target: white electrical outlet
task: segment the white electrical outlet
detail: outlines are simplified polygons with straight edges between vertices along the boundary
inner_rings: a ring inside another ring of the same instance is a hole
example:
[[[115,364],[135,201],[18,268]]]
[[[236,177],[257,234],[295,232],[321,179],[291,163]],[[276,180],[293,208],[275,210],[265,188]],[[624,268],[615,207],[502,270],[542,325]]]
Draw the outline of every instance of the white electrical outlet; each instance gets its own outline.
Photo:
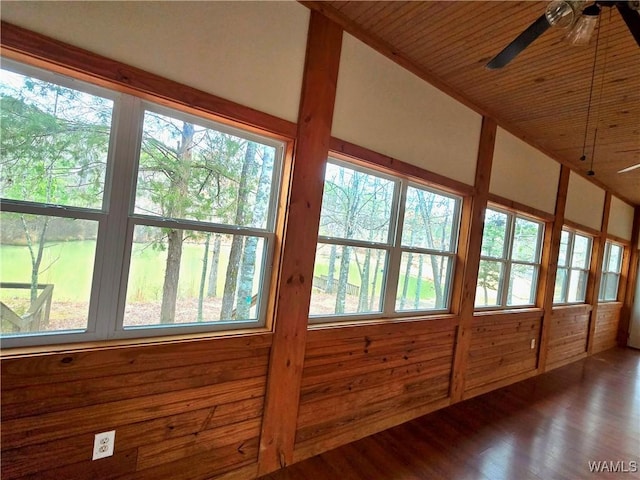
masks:
[[[536,342],[535,338],[531,339],[531,341],[530,348],[533,349],[535,348]]]
[[[93,452],[93,456],[92,460],[95,460],[113,455],[114,451],[115,437],[115,430],[111,430],[113,431],[109,431],[96,434],[94,440]]]

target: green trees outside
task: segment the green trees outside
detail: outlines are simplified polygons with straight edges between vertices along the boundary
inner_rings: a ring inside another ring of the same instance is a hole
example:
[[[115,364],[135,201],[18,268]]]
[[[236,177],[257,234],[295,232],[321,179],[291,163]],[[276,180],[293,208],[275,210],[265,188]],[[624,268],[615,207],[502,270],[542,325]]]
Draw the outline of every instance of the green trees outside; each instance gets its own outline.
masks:
[[[398,281],[396,310],[446,308],[449,270],[452,263],[450,257],[455,251],[455,219],[457,214],[456,199],[413,186],[404,187],[403,224],[397,225],[398,200],[401,186],[399,181],[357,169],[329,162],[327,166],[319,233],[320,238],[316,260],[316,280],[315,300],[324,302],[322,306],[311,305],[312,314],[335,314],[380,312],[382,290],[385,284],[389,247],[397,241],[395,228],[400,229],[402,257]],[[329,307],[325,297],[333,298],[333,304]]]
[[[126,314],[146,324],[175,324],[181,297],[197,301],[197,311],[189,322],[255,319],[266,245],[262,232],[268,231],[275,172],[276,148],[220,130],[189,116],[167,114],[163,109],[144,111],[133,205],[133,241],[130,280],[137,274],[140,252],[155,252],[162,265],[162,287],[155,291],[130,281],[126,305],[148,303],[160,307],[151,316],[131,311]],[[327,274],[323,291],[331,297],[333,314],[379,311],[391,246],[400,238],[401,257],[396,296],[398,310],[447,307],[447,286],[455,244],[456,199],[422,188],[405,185],[399,201],[400,181],[361,169],[328,162],[319,234],[326,239],[324,254],[317,257],[316,270]],[[0,87],[1,99],[2,178],[0,185],[2,198],[47,205],[104,211],[103,197],[109,186],[106,181],[114,101],[31,78],[7,73]],[[29,251],[31,298],[35,298],[40,275],[52,265],[43,265],[44,251],[53,241],[96,241],[98,222],[57,217],[51,208],[44,215],[3,213],[2,244],[22,244]],[[506,220],[497,215],[487,220],[482,254],[492,257],[502,249]],[[498,287],[500,262],[482,261],[478,283],[485,293]],[[535,233],[529,226],[521,224],[522,236]],[[193,264],[194,249],[199,249],[199,264]],[[395,216],[400,209],[403,213],[402,224]],[[527,246],[514,243],[518,252]],[[216,304],[216,319],[209,309]]]
[[[478,288],[482,288],[483,298],[476,297],[476,305],[480,306],[499,305],[520,305],[534,303],[534,288],[537,266],[539,262],[539,246],[542,227],[540,223],[514,215],[494,210],[487,209],[485,217],[481,254],[482,258],[479,265]],[[509,276],[502,270],[508,265]]]
[[[191,221],[242,227],[266,228],[274,167],[275,148],[260,144],[212,129],[152,112],[146,112],[137,188],[135,212],[142,215],[155,216],[172,221]],[[230,249],[225,273],[219,320],[250,319],[260,239],[256,237],[242,234],[226,235],[196,229],[188,230],[174,227],[161,228],[140,227],[138,242],[148,242],[153,248],[166,251],[166,265],[163,285],[161,323],[174,323],[181,271],[181,248],[185,242],[203,245],[202,265],[199,272],[182,272],[183,275],[197,275],[199,280],[197,321],[205,321],[204,300],[218,297],[218,271],[224,238]],[[209,261],[209,252],[213,235],[213,253]]]
[[[128,298],[160,307],[150,318],[148,310],[131,313],[139,318],[137,324],[174,324],[180,298],[194,296],[184,288],[197,277],[198,312],[191,321],[216,321],[204,307],[206,301],[222,305],[218,318],[224,320],[255,318],[257,289],[263,272],[262,261],[266,246],[264,238],[250,233],[268,231],[276,148],[184,120],[151,111],[145,111],[135,194],[132,270],[140,252],[163,259],[161,291],[155,292],[144,283],[128,293]],[[114,101],[33,78],[2,70],[0,81],[0,111],[1,165],[0,194],[2,198],[43,206],[44,210],[32,213],[2,212],[2,244],[8,253],[10,246],[22,246],[29,251],[31,300],[36,298],[41,275],[55,264],[57,268],[72,268],[74,261],[45,260],[47,249],[58,242],[76,241],[97,242],[98,221],[92,220],[75,220],[72,213],[55,216],[69,207],[98,212],[109,210],[102,199],[109,186],[106,182]],[[5,271],[26,279],[25,264],[14,266],[12,258]],[[193,267],[193,249],[202,248],[200,268]],[[93,268],[93,260],[83,257],[89,271]],[[183,256],[185,245],[189,245],[189,255]],[[73,256],[73,249],[66,249],[65,255]],[[230,256],[220,258],[230,248]],[[224,278],[224,289],[217,285]],[[78,300],[88,304],[88,298]]]
[[[384,243],[388,241],[391,204],[395,185],[392,181],[363,172],[328,163],[327,167],[320,224],[320,235],[348,240]],[[345,313],[350,269],[356,267],[359,277],[358,301],[357,312],[370,311],[376,291],[379,267],[372,270],[371,262],[372,254],[380,259],[382,251],[371,248],[333,244],[330,248],[326,289],[329,293],[335,292],[334,312],[338,314]],[[337,267],[337,280],[335,271]]]
[[[1,164],[0,197],[43,204],[101,209],[102,205],[112,107],[112,101],[52,84],[3,71],[3,80],[0,86],[0,134]],[[30,300],[35,302],[40,274],[52,266],[43,264],[44,252],[49,242],[64,238],[95,239],[97,229],[82,222],[57,217],[2,213],[3,243],[23,244],[28,250],[30,259]]]
[[[420,309],[422,301],[426,300],[430,308],[446,308],[447,296],[446,286],[451,262],[446,254],[455,252],[455,230],[456,202],[453,198],[422,189],[408,186],[406,196],[402,242],[403,246],[425,249],[434,253],[414,253],[410,250],[404,254],[402,290],[399,296],[399,310],[410,309]],[[416,279],[416,286],[413,299],[409,298],[408,291],[409,280],[414,275]],[[433,291],[433,300],[422,298],[423,283],[429,293]],[[417,260],[417,271],[414,272],[414,260]],[[409,307],[405,304],[412,299]]]
[[[507,238],[507,224],[508,216],[503,213],[487,209],[485,216],[481,253],[482,257],[489,257],[499,259],[505,258],[505,241]],[[490,291],[498,295],[502,267],[502,263],[497,261],[485,260],[481,260],[479,265],[478,282],[478,287],[482,289],[483,295],[482,302],[476,297],[476,305],[481,305],[486,306],[491,305],[489,295]]]

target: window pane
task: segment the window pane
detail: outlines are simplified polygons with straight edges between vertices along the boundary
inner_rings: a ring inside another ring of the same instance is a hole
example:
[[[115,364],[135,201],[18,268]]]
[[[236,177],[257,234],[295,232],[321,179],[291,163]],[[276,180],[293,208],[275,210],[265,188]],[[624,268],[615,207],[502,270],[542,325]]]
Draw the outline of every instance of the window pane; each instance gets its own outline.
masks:
[[[100,209],[102,205],[112,112],[114,101],[0,69],[0,149],[2,153],[0,163],[2,174],[0,182],[0,196],[9,199]]]
[[[326,169],[324,189],[319,231],[319,235],[353,240],[372,241],[384,243],[388,243],[391,210],[392,206],[395,183],[390,180],[335,164],[328,163]]]
[[[0,279],[2,283],[0,290],[2,335],[71,330],[84,330],[87,326],[95,253],[98,222],[65,218],[10,213],[2,212],[0,216],[1,229],[0,256]]]
[[[572,270],[570,280],[568,293],[567,298],[567,302],[582,302],[585,300],[587,280],[588,280],[588,274],[586,271],[578,270]]]
[[[260,294],[265,242],[262,237],[220,234],[187,230],[178,230],[137,225],[135,228],[127,290],[124,326],[129,327],[211,322],[256,320],[262,298]]]
[[[529,305],[534,303],[536,272],[536,267],[529,265],[513,264],[511,268],[511,273],[509,281],[509,288],[508,292],[507,305],[515,306],[520,305]]]
[[[418,247],[448,252],[453,252],[455,248],[453,234],[454,218],[456,211],[456,200],[433,192],[408,186],[407,189],[402,237],[402,246]]]
[[[502,281],[502,263],[493,261],[481,260],[479,266],[478,282],[477,286],[476,295],[475,306],[481,307],[488,306],[496,306],[500,304],[500,294]]]
[[[589,263],[591,251],[591,242],[590,238],[576,234],[574,238],[574,244],[573,253],[571,261],[571,266],[574,268],[585,269],[589,269]]]
[[[504,258],[504,249],[506,236],[507,220],[508,216],[506,214],[489,209],[486,210],[483,234],[481,255],[496,258]]]
[[[437,255],[419,254],[408,252],[403,252],[402,256],[396,300],[396,311],[403,311],[437,309],[445,309],[448,305],[448,280],[450,273],[451,263],[448,257]]]
[[[558,266],[568,266],[568,259],[567,255],[568,251],[568,247],[570,239],[570,233],[566,231],[562,231],[561,236],[560,247],[558,261]]]
[[[380,312],[382,307],[381,302],[381,291],[385,282],[386,250],[325,244],[319,243],[317,248],[314,268],[313,287],[310,308],[310,315],[335,315]]]
[[[617,296],[619,276],[618,274],[610,273],[604,273],[602,281],[600,299],[609,301],[613,301],[617,300]]]
[[[151,112],[145,112],[143,135],[140,157],[135,205],[135,213],[165,218],[193,220],[266,229],[273,184],[275,148],[264,145],[182,120]],[[243,205],[239,210],[236,205]]]
[[[554,291],[553,303],[565,303],[565,295],[564,293],[566,285],[568,273],[568,270],[564,268],[558,268],[556,273],[556,277]]]
[[[610,253],[608,266],[607,271],[612,272],[620,272],[621,267],[622,249],[619,245],[610,244]]]
[[[539,234],[541,227],[539,223],[516,217],[512,252],[511,256],[512,260],[526,262],[534,263],[538,261],[538,244]]]

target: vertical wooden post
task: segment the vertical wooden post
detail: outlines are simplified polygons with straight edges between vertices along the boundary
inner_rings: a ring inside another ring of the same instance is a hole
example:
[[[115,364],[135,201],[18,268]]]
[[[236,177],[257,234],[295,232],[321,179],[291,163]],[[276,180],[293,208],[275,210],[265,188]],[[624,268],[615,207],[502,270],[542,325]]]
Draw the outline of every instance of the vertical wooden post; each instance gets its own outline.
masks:
[[[541,293],[538,297],[538,305],[543,308],[543,316],[540,340],[538,362],[538,372],[545,371],[548,349],[550,325],[553,312],[553,301],[561,238],[565,212],[570,173],[570,169],[562,164],[558,184],[554,220],[549,231],[545,232],[545,241],[541,266],[542,272],[539,288]],[[549,229],[549,223],[546,228]]]
[[[488,200],[491,172],[497,127],[495,120],[484,116],[482,124],[475,178],[475,193],[471,201],[470,223],[464,252],[462,256],[465,260],[460,303],[457,309],[460,316],[460,322],[458,328],[452,371],[451,388],[451,403],[462,400],[465,387],[465,378],[471,338],[476,289],[481,250],[484,216]]]
[[[304,359],[309,307],[324,180],[324,174],[329,147],[342,39],[342,28],[313,10],[310,19],[304,75],[298,121],[296,150],[294,155],[289,193],[289,209],[285,223],[285,232],[280,272],[280,282],[274,316],[275,327],[269,367],[260,448],[258,473],[263,476],[292,462],[299,402],[299,393]]]
[[[621,299],[623,303],[621,311],[618,329],[617,341],[619,346],[623,347],[627,345],[629,335],[630,319],[633,308],[635,298],[636,288],[639,273],[639,263],[640,251],[638,247],[638,243],[640,238],[640,207],[635,207],[633,228],[632,233],[628,266],[626,272],[626,287],[624,295]]]
[[[590,274],[590,278],[587,285],[586,298],[586,303],[592,305],[586,349],[588,354],[592,354],[595,331],[597,321],[599,294],[602,272],[602,266],[607,235],[608,225],[611,206],[611,193],[607,191],[605,195],[605,201],[600,233],[595,242],[591,257]]]

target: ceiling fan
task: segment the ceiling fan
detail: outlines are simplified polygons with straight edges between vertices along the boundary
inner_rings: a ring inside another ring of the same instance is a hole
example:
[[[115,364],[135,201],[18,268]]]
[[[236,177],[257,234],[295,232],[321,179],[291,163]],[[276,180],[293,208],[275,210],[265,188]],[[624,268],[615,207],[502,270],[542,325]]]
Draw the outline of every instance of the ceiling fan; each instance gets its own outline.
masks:
[[[544,14],[537,19],[491,60],[487,63],[486,68],[491,69],[498,69],[504,67],[550,27],[557,27],[569,29],[565,39],[575,45],[586,45],[594,31],[597,23],[601,8],[615,6],[636,41],[640,47],[640,0],[618,1],[603,1],[597,0],[588,5],[586,0],[573,1],[569,0],[554,0],[549,3]]]

